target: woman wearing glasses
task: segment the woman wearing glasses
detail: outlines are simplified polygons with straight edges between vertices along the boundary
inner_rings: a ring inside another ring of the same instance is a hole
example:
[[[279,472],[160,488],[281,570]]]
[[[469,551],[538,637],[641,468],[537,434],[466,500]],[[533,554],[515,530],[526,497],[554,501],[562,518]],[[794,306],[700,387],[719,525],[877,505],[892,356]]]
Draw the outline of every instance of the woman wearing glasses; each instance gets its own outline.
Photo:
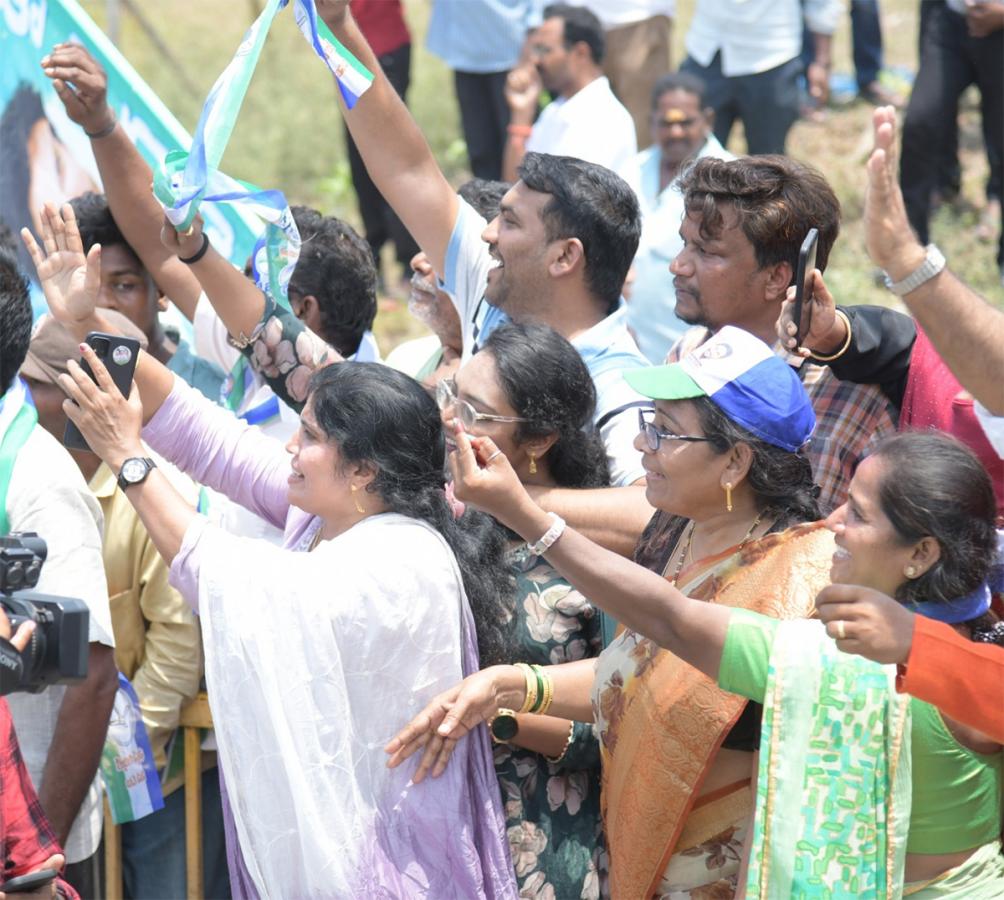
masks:
[[[801,449],[811,435],[815,416],[793,371],[750,334],[727,327],[695,353],[698,367],[714,376],[721,390],[705,391],[686,378],[665,380],[666,367],[639,370],[628,377],[635,390],[656,400],[654,413],[643,413],[637,447],[643,455],[649,503],[677,517],[671,538],[676,544],[663,575],[689,597],[784,618],[808,617],[816,594],[827,583],[833,538],[817,521],[819,513],[810,466]],[[732,897],[753,807],[751,780],[760,731],[760,707],[724,691],[699,671],[632,630],[624,630],[597,659],[552,666],[542,671],[552,688],[551,703],[581,722],[595,722],[601,744],[603,817],[610,862],[611,893],[616,897]],[[507,716],[493,707],[499,674],[512,669],[498,667],[469,676],[463,684],[466,710],[492,708],[493,727]],[[424,713],[389,746],[395,763],[416,748],[412,740],[431,719]],[[415,777],[442,772],[455,739],[447,739],[444,753],[426,755]],[[558,539],[560,522],[540,542]]]
[[[438,382],[437,399],[450,444],[456,422],[469,435],[491,437],[511,461],[524,486],[586,488],[609,484],[606,453],[592,422],[596,391],[581,356],[568,341],[544,325],[508,323],[494,330],[477,353],[451,379]],[[598,897],[606,874],[599,805],[600,787],[599,747],[590,725],[558,718],[518,715],[496,723],[495,767],[506,808],[506,826],[521,896]],[[542,665],[594,658],[602,650],[600,613],[527,544],[511,532],[509,558],[517,583],[515,602],[505,624],[508,645],[519,649],[507,662]]]

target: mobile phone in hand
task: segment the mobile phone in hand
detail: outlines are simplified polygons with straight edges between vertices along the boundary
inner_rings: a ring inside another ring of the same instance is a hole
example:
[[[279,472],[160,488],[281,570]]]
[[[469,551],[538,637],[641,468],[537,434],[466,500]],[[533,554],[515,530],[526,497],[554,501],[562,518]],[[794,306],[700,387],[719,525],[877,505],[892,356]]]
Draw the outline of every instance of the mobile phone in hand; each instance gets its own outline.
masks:
[[[123,396],[128,397],[130,391],[140,346],[139,340],[133,338],[97,332],[90,332],[84,341],[91,347],[107,368],[111,377]],[[63,442],[67,448],[90,451],[90,447],[75,424],[67,420]],[[94,374],[85,360],[81,360],[80,365],[89,377],[96,381]]]
[[[18,893],[31,893],[50,883],[56,878],[58,873],[55,869],[43,869],[10,879],[0,884],[0,892],[7,894]]]
[[[816,267],[818,236],[818,229],[810,228],[800,248],[796,277],[796,290],[792,318],[796,325],[796,346],[800,347],[811,326],[811,309],[813,272]]]

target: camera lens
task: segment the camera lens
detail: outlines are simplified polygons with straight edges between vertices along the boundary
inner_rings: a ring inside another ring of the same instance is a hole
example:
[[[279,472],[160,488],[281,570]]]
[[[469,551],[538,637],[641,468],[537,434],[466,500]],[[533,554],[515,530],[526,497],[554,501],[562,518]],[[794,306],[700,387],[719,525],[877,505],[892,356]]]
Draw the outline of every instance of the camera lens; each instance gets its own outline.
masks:
[[[91,342],[92,349],[99,358],[103,358],[107,356],[109,346],[109,342],[107,338],[99,337],[94,337]]]

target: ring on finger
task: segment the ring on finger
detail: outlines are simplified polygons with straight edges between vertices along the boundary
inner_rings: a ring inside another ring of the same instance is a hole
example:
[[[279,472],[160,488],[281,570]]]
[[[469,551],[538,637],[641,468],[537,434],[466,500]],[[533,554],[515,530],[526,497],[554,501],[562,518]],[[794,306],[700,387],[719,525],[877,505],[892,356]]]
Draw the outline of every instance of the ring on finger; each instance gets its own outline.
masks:
[[[501,449],[497,449],[485,460],[485,464],[487,465],[498,456],[502,454]]]

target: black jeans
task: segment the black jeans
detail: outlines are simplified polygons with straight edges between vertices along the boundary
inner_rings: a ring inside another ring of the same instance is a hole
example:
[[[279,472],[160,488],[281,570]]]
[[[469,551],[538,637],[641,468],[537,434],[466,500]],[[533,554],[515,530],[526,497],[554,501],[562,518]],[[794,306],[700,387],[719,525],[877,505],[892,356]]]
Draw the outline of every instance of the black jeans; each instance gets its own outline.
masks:
[[[798,57],[765,72],[748,75],[726,77],[721,73],[721,53],[717,53],[707,68],[688,56],[680,67],[680,71],[688,71],[701,79],[706,87],[706,105],[715,110],[714,135],[725,146],[735,120],[741,119],[745,130],[749,154],[783,154],[787,134],[799,115],[799,98],[798,79],[803,71],[802,60]]]
[[[990,169],[986,192],[988,197],[1002,198],[1002,156],[1004,146],[1004,30],[978,39],[968,35],[964,17],[953,12],[941,0],[926,0],[921,5],[921,34],[920,63],[904,121],[900,178],[909,221],[924,244],[928,242],[931,193],[941,184],[939,169],[952,154],[960,95],[973,83],[980,89],[982,125]],[[997,257],[998,266],[1004,264],[1004,238],[1002,234]]]
[[[357,148],[346,127],[345,133],[351,174],[357,196],[360,215],[363,221],[365,237],[371,248],[379,270],[379,255],[382,247],[390,240],[394,243],[396,260],[407,270],[409,261],[418,250],[417,244],[373,183]],[[394,89],[404,100],[410,83],[410,65],[411,45],[407,44],[379,58],[380,65]]]
[[[474,73],[455,71],[454,76],[456,93],[461,115],[462,126],[469,157],[471,170],[474,176],[481,179],[496,180],[501,179],[503,154],[506,143],[510,112],[504,94],[504,88],[508,72]]]

